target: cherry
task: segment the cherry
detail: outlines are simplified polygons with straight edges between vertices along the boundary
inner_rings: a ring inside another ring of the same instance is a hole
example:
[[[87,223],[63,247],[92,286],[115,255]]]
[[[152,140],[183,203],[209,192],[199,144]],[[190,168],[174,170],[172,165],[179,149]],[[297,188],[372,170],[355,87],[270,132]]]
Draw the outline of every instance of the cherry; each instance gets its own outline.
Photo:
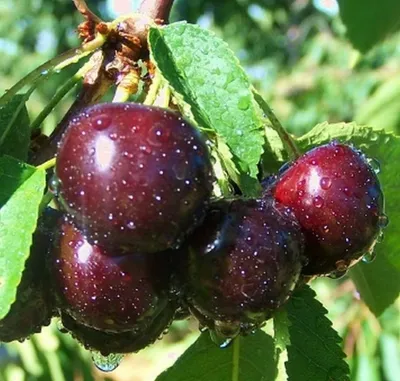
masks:
[[[65,312],[61,314],[61,318],[62,324],[72,335],[76,339],[88,350],[94,350],[99,352],[104,356],[114,353],[130,353],[137,352],[151,344],[162,336],[163,332],[168,328],[174,317],[175,307],[174,303],[169,303],[155,319],[144,330],[135,330],[118,333],[112,333],[97,330],[78,323]]]
[[[60,143],[56,166],[56,178],[59,182],[59,200],[66,211],[72,215],[78,227],[84,230],[92,242],[110,246],[123,245],[140,252],[158,252],[179,245],[185,233],[191,230],[202,219],[205,207],[211,194],[213,180],[212,169],[207,148],[198,131],[175,113],[159,108],[127,103],[105,103],[89,107],[71,121]]]
[[[378,178],[363,154],[348,145],[332,142],[332,143],[315,148],[303,155],[288,168],[266,192],[271,193],[279,203],[291,208],[301,225],[306,238],[306,253],[309,258],[309,263],[303,270],[304,275],[320,275],[334,273],[330,276],[343,274],[352,263],[366,253],[372,250],[382,226],[387,220],[383,213],[383,196]]]
[[[303,244],[303,237],[298,224],[287,208],[275,205],[273,200],[237,200],[221,202],[213,205],[202,226],[195,230],[185,247],[181,249],[182,261],[180,274],[186,300],[193,314],[197,316],[202,324],[217,331],[221,336],[233,336],[240,331],[245,332],[263,323],[278,308],[287,300],[299,277],[301,271]]]
[[[46,253],[50,250],[54,233],[54,227],[61,215],[55,210],[47,208],[39,220],[37,228],[34,234],[29,258],[27,259],[21,281],[18,286],[16,298],[8,313],[0,322],[0,341],[7,342],[17,340],[21,341],[33,334],[40,332],[42,327],[48,325],[55,312],[54,302],[49,287],[49,278],[47,272],[43,271],[45,264]]]
[[[145,330],[166,307],[170,302],[170,256],[166,253],[129,253],[117,249],[110,255],[109,251],[97,245],[92,245],[72,223],[65,221],[61,227],[61,233],[56,243],[56,251],[50,259],[50,268],[55,292],[57,296],[59,308],[74,319],[80,324],[99,330],[116,333]]]

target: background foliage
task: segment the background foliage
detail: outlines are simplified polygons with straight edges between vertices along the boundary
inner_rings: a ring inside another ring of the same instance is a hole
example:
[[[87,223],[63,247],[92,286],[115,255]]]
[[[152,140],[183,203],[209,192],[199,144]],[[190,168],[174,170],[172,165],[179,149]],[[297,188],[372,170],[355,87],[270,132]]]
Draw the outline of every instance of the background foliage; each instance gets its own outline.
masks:
[[[356,7],[377,5],[376,1],[339,0],[341,15],[336,1],[310,0],[221,0],[217,2],[209,0],[177,0],[170,21],[184,20],[200,24],[224,39],[235,52],[255,86],[268,101],[287,129],[297,136],[301,136],[319,123],[355,122],[371,126],[367,134],[372,134],[374,129],[385,129],[387,133],[400,134],[400,34],[393,34],[383,42],[379,42],[399,26],[399,11],[397,2],[392,0],[380,0],[376,13],[394,5],[392,14],[398,19],[382,19],[376,14],[372,37],[361,32],[370,21],[362,18]],[[389,288],[395,292],[389,298],[390,303],[398,294],[398,271],[389,264],[374,267],[386,269],[382,273],[371,271],[366,263],[359,272],[351,274],[358,290],[348,276],[337,281],[321,279],[311,285],[327,309],[336,329],[343,338],[343,348],[348,357],[352,381],[395,381],[400,373],[400,301],[386,309],[383,278],[393,283]],[[143,381],[154,380],[161,371],[174,363],[176,359],[199,335],[195,321],[175,323],[164,340],[123,362],[120,368],[108,375],[96,371],[91,364],[90,355],[67,336],[59,333],[55,324],[24,343],[15,343],[0,346],[0,380],[101,380],[105,379]],[[0,5],[0,93],[44,61],[78,44],[74,29],[82,20],[70,0],[1,0]],[[43,109],[58,87],[68,79],[77,68],[72,67],[46,81],[28,102],[28,110],[32,119]],[[105,19],[115,18],[116,2],[88,1],[91,8]],[[72,101],[75,89],[67,101],[62,103],[45,122],[47,131],[51,130]],[[394,256],[400,245],[397,236],[389,231],[383,244]],[[387,147],[380,140],[375,146],[371,142],[371,154],[380,156]],[[325,140],[321,133],[311,142],[303,138],[304,148]],[[196,346],[208,346],[207,340],[201,337]],[[395,172],[385,174],[384,162],[382,176],[395,178]],[[360,292],[368,302],[369,308],[360,299]],[[382,293],[378,299],[372,296],[381,289]],[[353,46],[366,53],[361,55]],[[398,208],[394,201],[390,208]],[[368,301],[368,292],[374,300]]]

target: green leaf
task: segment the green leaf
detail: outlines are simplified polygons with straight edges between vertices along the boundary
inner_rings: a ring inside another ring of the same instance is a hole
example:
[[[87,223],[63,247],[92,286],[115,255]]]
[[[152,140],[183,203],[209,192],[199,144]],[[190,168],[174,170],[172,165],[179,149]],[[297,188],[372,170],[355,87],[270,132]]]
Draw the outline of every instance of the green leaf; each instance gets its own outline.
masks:
[[[395,381],[400,373],[400,357],[397,355],[400,351],[400,343],[398,339],[395,335],[384,332],[380,337],[380,344],[381,352],[382,366],[385,378],[388,381]]]
[[[400,272],[388,261],[384,255],[377,255],[377,256],[374,262],[368,264],[360,262],[349,271],[349,274],[362,298],[372,312],[377,316],[383,313],[385,309],[393,303],[397,298],[400,292]]]
[[[345,356],[341,349],[340,345],[341,339],[337,333],[332,327],[332,324],[326,316],[327,311],[320,302],[315,299],[316,293],[308,286],[304,286],[293,294],[286,306],[287,313],[291,324],[289,325],[290,343],[287,349],[288,353],[288,359],[286,366],[289,381],[340,381],[349,380],[349,369],[347,363],[343,360]]]
[[[208,332],[204,332],[199,338],[176,362],[173,366],[158,376],[157,381],[245,381],[249,380],[254,381],[274,381],[276,373],[276,365],[274,361],[274,346],[272,338],[262,331],[259,330],[254,334],[236,339],[230,347],[221,349],[214,344],[211,340]]]
[[[364,53],[388,36],[400,29],[400,2],[397,0],[339,0],[340,13],[343,21],[347,29],[347,34],[354,47]]]
[[[290,338],[289,329],[290,321],[288,317],[287,312],[285,308],[281,308],[281,309],[277,311],[274,315],[274,337],[276,349],[280,352],[284,351],[290,343]]]
[[[398,238],[400,235],[400,177],[398,174],[398,162],[400,155],[400,138],[383,130],[379,130],[364,126],[359,126],[354,123],[349,123],[331,124],[323,123],[318,125],[308,133],[299,139],[298,143],[302,150],[307,150],[318,145],[324,144],[334,139],[344,142],[351,143],[364,152],[368,157],[377,159],[380,162],[381,170],[379,177],[385,197],[385,212],[388,216],[390,221],[389,225],[384,231],[385,237],[382,243],[376,245],[376,251],[377,255],[385,255],[395,267],[400,270],[400,248],[398,244]]]
[[[28,149],[30,141],[30,131],[29,124],[30,126],[29,118],[25,103],[26,99],[25,95],[15,95],[4,107],[0,108],[0,155],[7,155],[12,156],[22,161],[26,161],[28,153]]]
[[[0,195],[1,206],[0,213],[0,319],[4,318],[7,314],[11,305],[14,301],[16,296],[17,287],[20,282],[26,259],[28,258],[32,239],[32,235],[35,229],[37,221],[39,209],[39,205],[43,195],[43,191],[45,184],[45,171],[36,169],[9,157],[2,157],[0,160],[0,184],[2,184]]]
[[[387,131],[395,131],[397,127],[400,127],[400,78],[389,78],[386,82],[382,83],[379,87],[357,110],[354,120],[359,124],[367,124],[375,128],[384,129]]]
[[[235,163],[243,175],[247,175],[252,181],[247,180],[239,185],[244,193],[248,195],[256,195],[254,188],[257,187],[258,164],[263,151],[264,140],[262,115],[253,97],[250,81],[234,55],[225,42],[210,32],[195,25],[183,23],[177,23],[161,28],[152,28],[149,35],[149,39],[152,56],[158,68],[175,92],[179,93],[190,107],[196,121],[201,127],[216,131],[219,136],[223,138],[234,156]]]

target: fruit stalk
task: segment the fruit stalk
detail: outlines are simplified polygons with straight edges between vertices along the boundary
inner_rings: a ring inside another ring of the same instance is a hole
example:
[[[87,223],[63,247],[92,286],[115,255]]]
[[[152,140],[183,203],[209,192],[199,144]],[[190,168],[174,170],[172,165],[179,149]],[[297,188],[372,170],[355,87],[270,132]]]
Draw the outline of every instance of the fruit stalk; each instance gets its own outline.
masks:
[[[139,8],[139,12],[146,15],[155,20],[163,20],[163,23],[168,23],[169,16],[174,0],[143,0]]]

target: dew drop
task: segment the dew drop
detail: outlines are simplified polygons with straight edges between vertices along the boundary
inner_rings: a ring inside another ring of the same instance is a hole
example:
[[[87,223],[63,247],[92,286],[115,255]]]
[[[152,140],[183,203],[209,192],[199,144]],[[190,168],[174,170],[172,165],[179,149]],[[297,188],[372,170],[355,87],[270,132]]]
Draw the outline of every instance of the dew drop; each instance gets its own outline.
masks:
[[[133,221],[129,221],[131,222],[128,222],[127,227],[132,230],[136,228],[135,223]]]
[[[287,162],[281,166],[278,171],[279,174],[283,174],[286,170],[290,168],[292,164],[292,162]]]
[[[381,172],[381,167],[380,163],[377,159],[373,158],[371,158],[367,160],[369,164],[375,173],[378,174]]]
[[[362,257],[362,261],[367,264],[371,263],[375,260],[376,256],[376,253],[375,253],[373,248],[372,248]]]
[[[247,96],[244,96],[240,97],[237,105],[240,110],[246,110],[250,107],[251,103],[251,101],[249,97]]]
[[[304,191],[306,183],[306,180],[304,179],[302,180],[301,180],[297,183],[297,187],[301,190]]]
[[[389,219],[387,215],[383,214],[379,216],[378,222],[378,226],[381,228],[385,228],[387,227],[389,223]]]
[[[382,243],[384,239],[384,232],[382,231],[380,231],[376,240],[377,243]]]
[[[233,341],[233,338],[231,337],[222,337],[218,335],[215,331],[211,330],[210,331],[210,337],[212,342],[217,346],[222,349],[228,348]]]
[[[337,279],[341,278],[347,274],[347,270],[341,271],[338,270],[334,271],[327,276],[332,279]]]
[[[92,360],[95,366],[101,371],[106,372],[110,372],[116,369],[120,364],[124,356],[123,354],[111,354],[107,356],[103,356],[101,353],[94,351],[91,352],[92,356]]]
[[[208,327],[200,324],[199,327],[199,331],[202,333],[208,330]]]
[[[57,320],[56,325],[57,328],[59,332],[64,333],[64,334],[69,332],[68,331],[64,326],[61,320]]]
[[[324,201],[322,197],[318,196],[316,196],[313,200],[313,204],[316,208],[320,208],[324,205]]]
[[[331,179],[327,177],[322,177],[320,181],[320,185],[323,190],[327,190],[331,187],[332,183],[332,181]]]
[[[105,114],[98,115],[100,116],[95,117],[91,124],[92,124],[92,127],[97,130],[100,131],[104,130],[109,127],[112,121],[111,117]]]
[[[60,190],[61,184],[61,182],[57,176],[53,176],[50,181],[49,184],[49,188],[50,192],[54,194],[56,196],[58,196]]]

